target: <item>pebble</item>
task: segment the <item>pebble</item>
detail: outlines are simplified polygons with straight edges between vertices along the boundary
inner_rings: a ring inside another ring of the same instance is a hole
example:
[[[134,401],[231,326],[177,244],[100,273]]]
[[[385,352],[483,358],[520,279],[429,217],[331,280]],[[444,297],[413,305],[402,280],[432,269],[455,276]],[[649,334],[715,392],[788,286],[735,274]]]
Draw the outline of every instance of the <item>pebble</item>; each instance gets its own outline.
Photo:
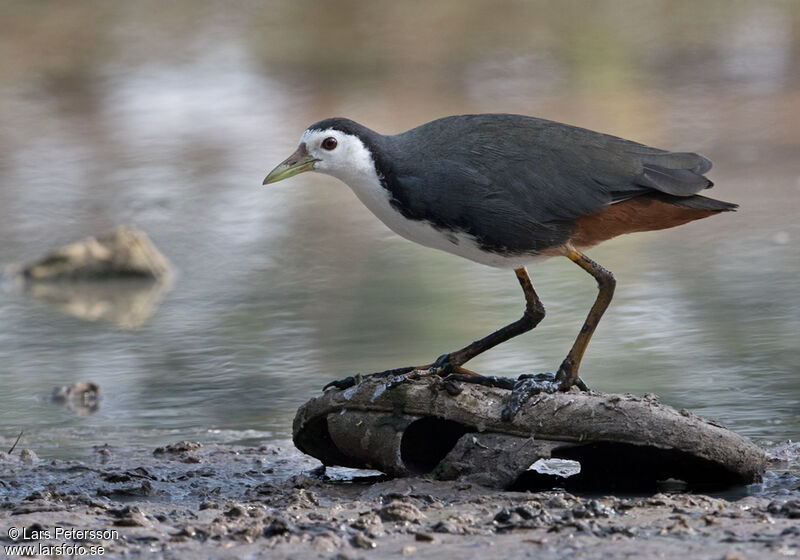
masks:
[[[403,522],[418,523],[425,517],[419,509],[411,503],[398,501],[393,501],[379,509],[379,517],[385,522]]]

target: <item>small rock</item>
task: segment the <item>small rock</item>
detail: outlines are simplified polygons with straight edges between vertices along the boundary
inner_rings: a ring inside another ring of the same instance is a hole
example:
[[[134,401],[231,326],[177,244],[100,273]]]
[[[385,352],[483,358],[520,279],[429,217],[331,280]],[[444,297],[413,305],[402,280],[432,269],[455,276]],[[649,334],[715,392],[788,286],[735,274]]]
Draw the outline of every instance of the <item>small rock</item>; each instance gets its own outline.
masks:
[[[173,537],[178,537],[197,538],[199,531],[194,527],[190,525],[185,525],[176,533],[172,534]]]
[[[260,536],[263,534],[263,527],[259,524],[255,524],[253,525],[247,526],[234,534],[239,539],[244,541],[248,543],[252,543]]]
[[[225,516],[231,518],[236,518],[243,517],[247,515],[247,511],[243,506],[239,505],[234,505],[229,510],[224,513]]]
[[[78,381],[70,385],[54,388],[51,397],[54,402],[61,403],[65,403],[71,400],[77,400],[86,402],[97,399],[99,394],[100,389],[97,384],[87,381]]]
[[[200,449],[204,446],[199,442],[185,441],[181,441],[163,447],[159,447],[154,450],[154,455],[173,453],[183,453]]]
[[[129,227],[121,226],[110,233],[99,237],[89,237],[82,240],[65,246],[22,268],[19,275],[24,281],[98,280],[116,277],[133,277],[159,279],[170,275],[171,266],[168,260],[155,246],[145,233]]]
[[[775,501],[771,502],[767,507],[767,511],[770,513],[787,517],[791,519],[800,519],[800,500],[790,500],[782,503]]]
[[[415,540],[419,542],[435,542],[435,538],[432,534],[421,532],[419,532],[415,534]]]
[[[393,501],[380,509],[378,513],[381,519],[385,522],[403,522],[418,523],[425,517],[415,505],[405,502],[397,501]]]
[[[630,527],[623,525],[613,525],[607,528],[607,534],[618,534],[622,535],[632,538],[638,535],[638,530],[634,527]]]
[[[114,526],[133,527],[141,527],[148,526],[151,524],[142,513],[132,511],[122,517],[114,521]]]
[[[522,505],[515,508],[515,512],[523,519],[528,520],[534,519],[540,515],[541,511],[535,511],[531,506]]]
[[[296,528],[292,522],[282,517],[277,517],[269,525],[264,528],[263,535],[267,538],[295,532]]]
[[[103,496],[115,498],[124,497],[148,497],[158,494],[158,490],[156,490],[148,480],[144,480],[140,486],[134,486],[119,488],[115,488],[111,489],[107,488],[99,488],[97,491],[98,496]]]
[[[372,549],[377,547],[376,543],[368,538],[362,533],[358,532],[351,539],[351,545],[356,548],[367,549]]]
[[[299,474],[290,478],[287,482],[288,485],[294,488],[301,489],[306,489],[314,487],[320,485],[320,481],[314,478],[308,476],[304,474]]]
[[[448,521],[440,521],[431,528],[434,532],[438,533],[459,534],[459,529],[456,524],[451,521],[447,520]]]
[[[378,538],[384,534],[383,523],[380,517],[375,512],[368,512],[361,514],[357,520],[350,524],[350,527],[366,534],[371,538]]]
[[[112,472],[108,472],[101,475],[104,481],[112,483],[118,483],[129,482],[131,479],[130,475],[124,473]]]
[[[108,504],[104,502],[93,499],[88,493],[83,492],[77,495],[74,499],[75,503],[80,503],[88,506],[102,510],[108,510]]]
[[[561,509],[569,508],[569,504],[562,495],[555,495],[548,500],[547,505],[550,508]]]
[[[259,495],[274,495],[282,493],[282,489],[274,484],[267,482],[263,482],[258,485],[249,492]]]
[[[605,505],[596,500],[591,500],[587,503],[574,508],[571,511],[573,518],[577,519],[592,518],[599,518],[597,517],[608,518],[613,517],[616,513],[613,508]]]
[[[138,506],[127,506],[120,509],[114,509],[108,510],[108,513],[118,518],[113,525],[120,526],[134,527],[139,526],[147,526],[152,525]]]
[[[505,523],[511,520],[511,519],[514,514],[514,512],[508,508],[502,508],[494,517],[494,521],[498,522]]]

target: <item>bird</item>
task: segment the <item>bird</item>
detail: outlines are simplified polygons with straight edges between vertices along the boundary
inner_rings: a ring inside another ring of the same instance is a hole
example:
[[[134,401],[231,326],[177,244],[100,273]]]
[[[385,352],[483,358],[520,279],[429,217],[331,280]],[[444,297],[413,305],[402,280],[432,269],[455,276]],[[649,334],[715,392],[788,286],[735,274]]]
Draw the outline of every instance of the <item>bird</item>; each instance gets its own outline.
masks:
[[[463,367],[470,359],[510,339],[535,328],[545,316],[545,308],[533,286],[527,268],[551,257],[567,257],[597,281],[598,294],[569,352],[545,388],[552,392],[586,387],[578,373],[589,340],[612,299],[616,283],[614,275],[583,252],[618,235],[670,228],[736,209],[738,205],[698,194],[714,185],[705,175],[712,167],[711,161],[698,153],[667,151],[604,133],[531,116],[498,113],[458,115],[440,118],[395,135],[383,135],[349,119],[338,117],[318,121],[303,132],[297,149],[264,178],[264,186],[309,171],[330,175],[346,183],[365,206],[392,231],[409,240],[489,266],[513,270],[525,296],[523,317],[480,339],[413,370],[432,375],[479,375]]]

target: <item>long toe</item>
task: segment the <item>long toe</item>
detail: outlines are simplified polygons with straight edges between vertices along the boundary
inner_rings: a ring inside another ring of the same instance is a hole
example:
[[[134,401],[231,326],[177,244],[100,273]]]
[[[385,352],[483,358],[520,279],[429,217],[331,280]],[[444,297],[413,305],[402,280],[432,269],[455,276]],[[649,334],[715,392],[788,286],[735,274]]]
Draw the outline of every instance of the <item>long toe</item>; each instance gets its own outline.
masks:
[[[508,422],[512,420],[526,402],[534,395],[541,393],[554,393],[561,390],[561,385],[557,380],[557,375],[550,373],[541,373],[532,375],[524,375],[519,378],[513,387],[511,395],[508,397],[501,415],[503,421]]]
[[[455,367],[461,367],[458,365],[454,365],[451,360],[451,355],[448,353],[440,356],[432,365],[432,370],[437,374],[441,376],[447,375],[453,372]]]
[[[479,377],[484,377],[478,373],[460,366],[455,366],[457,367],[453,367],[451,373],[456,374],[472,376]]]
[[[565,367],[564,363],[555,376],[554,380],[558,385],[560,391],[567,391],[574,385],[582,391],[588,391],[589,389],[585,383],[577,374],[577,372],[572,373],[570,367]]]
[[[329,388],[333,388],[341,390],[349,388],[357,384],[359,381],[356,376],[349,376],[345,378],[338,380],[334,380],[328,383],[322,388],[323,392]]]
[[[415,367],[410,369],[416,372],[421,376],[437,375],[443,377],[448,375],[451,373],[467,373],[473,375],[479,375],[469,370],[463,369],[458,366],[454,366],[450,360],[450,354],[445,354],[441,356],[433,363]]]

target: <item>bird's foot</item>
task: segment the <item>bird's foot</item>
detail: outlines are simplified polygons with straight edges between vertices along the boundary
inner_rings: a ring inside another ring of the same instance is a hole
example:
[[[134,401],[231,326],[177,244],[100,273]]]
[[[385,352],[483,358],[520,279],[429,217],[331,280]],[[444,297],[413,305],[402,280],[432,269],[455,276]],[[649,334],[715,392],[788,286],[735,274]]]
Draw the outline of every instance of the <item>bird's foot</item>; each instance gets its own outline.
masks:
[[[467,375],[471,376],[482,377],[480,374],[462,367],[458,364],[453,362],[452,355],[448,353],[440,356],[434,363],[414,368],[422,376],[429,376],[436,375],[441,377],[445,377],[452,374]]]
[[[512,420],[517,413],[522,407],[533,395],[541,393],[554,393],[560,390],[560,384],[556,374],[548,373],[531,374],[521,375],[514,385],[511,394],[508,398],[502,411],[501,417],[504,422],[508,422]]]
[[[453,374],[482,378],[480,374],[453,363],[451,354],[443,354],[435,362],[426,365],[396,368],[365,375],[359,374],[330,382],[323,387],[323,391],[329,388],[344,390],[360,383],[366,379],[393,378],[392,386],[397,384],[397,379],[406,380],[432,376],[446,377]]]
[[[455,373],[448,375],[443,379],[442,388],[454,396],[460,394],[462,390],[460,383],[468,383],[503,389],[511,391],[500,417],[505,421],[511,421],[517,413],[532,396],[541,393],[546,393],[550,394],[562,391],[567,391],[573,385],[584,391],[589,390],[585,383],[578,377],[570,384],[565,383],[566,377],[560,374],[549,373],[525,374],[516,379],[504,377],[467,375]]]
[[[447,383],[457,383],[461,382],[466,383],[475,384],[487,387],[491,387],[509,390],[512,390],[517,380],[513,378],[457,373],[452,373],[443,378],[443,381]]]
[[[330,382],[323,387],[323,392],[329,388],[334,388],[340,390],[344,390],[359,384],[366,379],[374,379],[391,378],[406,375],[418,369],[413,367],[402,367],[369,374],[358,374],[354,376],[349,376],[339,380],[335,380]]]
[[[582,391],[589,391],[588,386],[582,381],[578,375],[577,368],[574,361],[568,356],[561,364],[558,371],[555,375],[554,381],[559,384],[558,390],[563,391],[568,391],[573,385],[577,387]],[[554,374],[546,374],[550,376]]]
[[[387,379],[381,392],[412,380],[436,375],[442,378],[441,388],[454,396],[463,392],[460,383],[468,383],[510,390],[511,394],[508,398],[501,414],[503,421],[511,421],[524,404],[533,396],[540,393],[553,393],[569,390],[573,385],[583,391],[589,390],[581,378],[576,376],[572,383],[563,363],[558,373],[523,374],[516,379],[505,377],[483,376],[459,366],[453,367],[449,360],[449,355],[445,354],[432,364],[424,366],[395,368],[367,375],[359,374],[330,382],[322,389],[334,388],[340,390],[347,389],[361,383],[364,379]]]
[[[394,388],[404,383],[429,376],[434,375],[426,369],[422,369],[413,367],[403,367],[379,372],[366,377],[373,379],[383,379],[384,381],[376,390],[373,400],[386,391]]]
[[[334,380],[326,384],[322,389],[324,391],[330,388],[334,388],[339,390],[343,390],[351,387],[361,382],[361,375],[359,374],[355,376],[349,376],[339,380]]]
[[[560,369],[557,374],[549,373],[529,374],[521,375],[515,383],[502,411],[501,416],[503,421],[510,422],[522,407],[532,396],[542,393],[550,394],[567,391],[574,385],[583,391],[588,391],[588,387],[579,377],[575,377],[574,381],[570,382]]]

